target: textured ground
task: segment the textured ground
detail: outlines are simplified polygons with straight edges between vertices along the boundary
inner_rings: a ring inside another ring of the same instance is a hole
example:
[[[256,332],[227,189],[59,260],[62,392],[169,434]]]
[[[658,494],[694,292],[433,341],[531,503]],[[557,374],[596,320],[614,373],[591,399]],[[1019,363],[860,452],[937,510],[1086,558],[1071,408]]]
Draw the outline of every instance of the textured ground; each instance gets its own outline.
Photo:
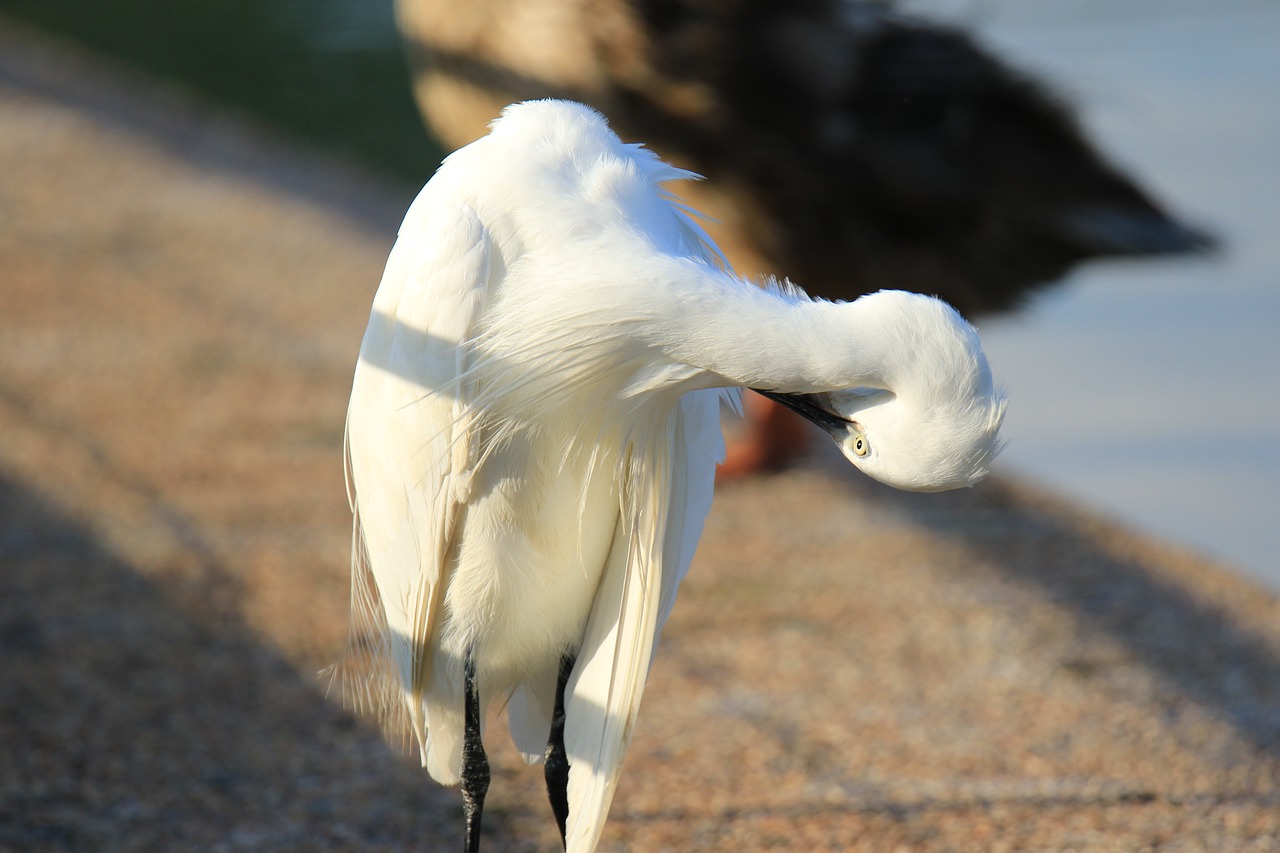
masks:
[[[0,25],[0,850],[456,850],[461,832],[456,792],[437,788],[368,724],[343,711],[314,674],[337,656],[346,631],[348,519],[341,477],[340,435],[348,378],[374,286],[408,194],[272,141],[183,98]],[[1280,849],[1280,602],[1217,566],[1126,532],[1026,486],[999,480],[962,495],[904,496],[867,484],[821,453],[800,471],[724,488],[663,643],[603,846],[604,850],[1227,851]],[[486,830],[488,850],[556,850],[536,771],[520,767],[498,724],[489,744],[498,768]]]

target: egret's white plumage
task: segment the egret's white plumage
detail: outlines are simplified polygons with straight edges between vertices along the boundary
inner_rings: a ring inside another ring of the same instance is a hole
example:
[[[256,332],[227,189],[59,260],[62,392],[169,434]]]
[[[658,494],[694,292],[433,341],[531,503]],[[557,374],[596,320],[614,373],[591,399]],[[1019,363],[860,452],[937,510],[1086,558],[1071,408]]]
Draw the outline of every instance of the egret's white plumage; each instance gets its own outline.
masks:
[[[604,823],[656,643],[710,508],[715,463],[723,453],[717,410],[741,385],[780,393],[815,411],[855,465],[890,484],[921,490],[976,483],[994,454],[1004,405],[972,328],[942,302],[913,294],[886,292],[845,304],[810,300],[794,287],[757,288],[732,276],[692,215],[659,185],[687,176],[639,146],[622,144],[597,113],[576,103],[543,100],[509,107],[487,136],[450,156],[410,208],[386,267],[356,368],[347,425],[347,449],[356,526],[356,591],[376,587],[355,613],[381,630],[395,683],[431,776],[445,784],[459,781],[463,738],[463,660],[473,654],[481,704],[507,697],[512,738],[529,760],[539,760],[548,741],[560,659],[577,654],[565,691],[569,851],[593,850]]]

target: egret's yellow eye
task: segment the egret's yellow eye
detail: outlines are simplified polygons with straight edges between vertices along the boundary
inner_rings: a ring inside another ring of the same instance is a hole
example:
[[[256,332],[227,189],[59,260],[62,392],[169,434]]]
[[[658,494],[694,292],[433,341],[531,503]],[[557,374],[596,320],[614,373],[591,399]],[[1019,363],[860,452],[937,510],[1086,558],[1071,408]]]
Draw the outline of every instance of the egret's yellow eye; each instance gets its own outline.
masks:
[[[864,435],[858,434],[855,438],[853,444],[853,449],[856,456],[863,457],[869,453],[869,444]]]

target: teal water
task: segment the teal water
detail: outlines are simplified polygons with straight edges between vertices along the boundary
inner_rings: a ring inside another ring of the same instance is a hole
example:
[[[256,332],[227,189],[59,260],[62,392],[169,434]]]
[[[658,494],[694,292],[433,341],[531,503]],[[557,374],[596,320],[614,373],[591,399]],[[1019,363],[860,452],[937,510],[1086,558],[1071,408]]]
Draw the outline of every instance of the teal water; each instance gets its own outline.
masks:
[[[427,136],[416,111],[394,21],[392,0],[17,0],[4,0],[0,12],[78,41],[139,68],[170,79],[279,128],[304,143],[354,157],[394,178],[420,186],[439,163],[440,150]]]

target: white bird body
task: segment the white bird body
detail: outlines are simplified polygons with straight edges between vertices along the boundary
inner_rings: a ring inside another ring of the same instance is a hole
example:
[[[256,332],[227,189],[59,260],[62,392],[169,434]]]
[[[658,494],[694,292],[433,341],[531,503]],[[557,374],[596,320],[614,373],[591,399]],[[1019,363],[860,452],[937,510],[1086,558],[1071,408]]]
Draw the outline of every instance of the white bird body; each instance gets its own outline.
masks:
[[[1003,404],[971,327],[938,301],[910,294],[883,294],[846,305],[812,301],[794,289],[759,289],[734,277],[694,219],[659,184],[689,175],[616,138],[599,115],[576,103],[546,101],[510,106],[489,135],[450,156],[409,209],[379,288],[354,379],[346,429],[356,540],[356,619],[384,623],[386,652],[430,775],[447,785],[459,781],[464,755],[464,661],[473,656],[480,706],[507,696],[512,737],[529,760],[539,760],[547,744],[562,656],[577,655],[564,695],[569,851],[590,851],[600,837],[655,646],[710,507],[715,464],[724,453],[718,422],[720,401],[737,386],[826,395],[828,424],[854,464],[890,483],[924,489],[972,484],[994,454]],[[378,598],[360,599],[366,569]],[[854,433],[880,454],[851,450]]]

